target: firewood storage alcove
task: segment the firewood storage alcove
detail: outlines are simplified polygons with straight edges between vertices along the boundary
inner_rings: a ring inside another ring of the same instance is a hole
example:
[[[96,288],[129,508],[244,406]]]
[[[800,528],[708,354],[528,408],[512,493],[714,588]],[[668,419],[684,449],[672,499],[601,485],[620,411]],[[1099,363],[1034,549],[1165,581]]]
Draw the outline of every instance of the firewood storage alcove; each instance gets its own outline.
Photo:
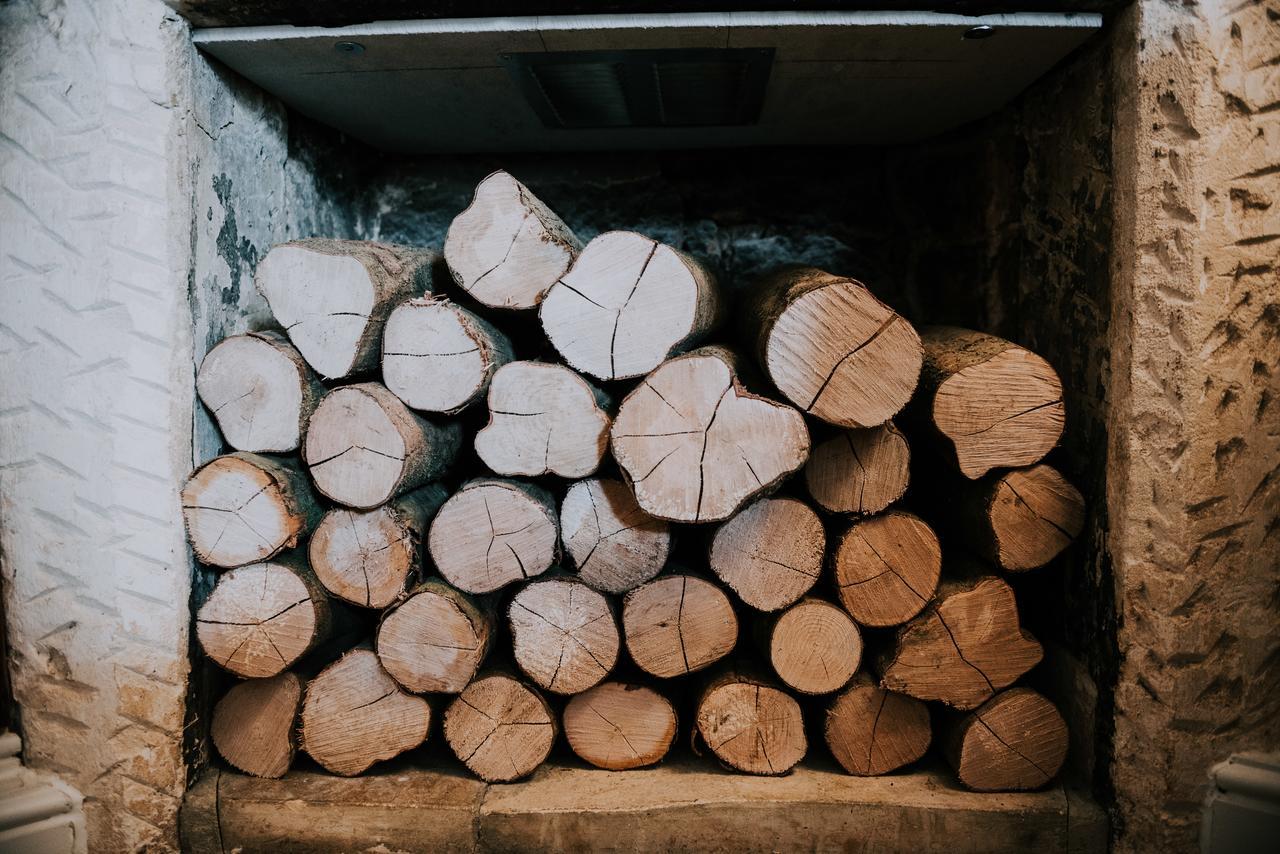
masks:
[[[1104,850],[1108,824],[1094,799],[1095,739],[1107,719],[1114,604],[1100,539],[1105,528],[1101,373],[1107,356],[1111,105],[1094,65],[1109,46],[1101,14],[1069,9],[972,17],[924,12],[701,13],[356,23],[341,28],[237,27],[198,30],[195,42],[211,59],[202,124],[215,152],[209,189],[229,212],[216,238],[216,259],[246,271],[233,288],[208,289],[196,278],[199,467],[183,490],[184,515],[202,573],[193,618],[202,671],[191,703],[193,784],[182,811],[183,837],[193,850],[829,849]],[[268,246],[240,239],[232,212],[279,221]],[[261,135],[281,137],[283,163],[262,161]],[[286,175],[261,199],[260,172]]]

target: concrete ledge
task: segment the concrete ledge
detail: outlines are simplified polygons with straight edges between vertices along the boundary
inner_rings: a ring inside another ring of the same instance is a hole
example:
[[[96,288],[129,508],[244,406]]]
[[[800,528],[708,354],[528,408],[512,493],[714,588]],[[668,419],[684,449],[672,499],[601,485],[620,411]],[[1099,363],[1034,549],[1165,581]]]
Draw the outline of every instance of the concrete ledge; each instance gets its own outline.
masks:
[[[880,778],[857,778],[823,768],[802,767],[784,778],[755,778],[725,772],[689,759],[645,771],[613,772],[551,764],[524,783],[487,786],[454,769],[428,770],[407,764],[350,780],[312,771],[294,771],[281,781],[262,780],[211,769],[189,793],[181,815],[184,849],[198,854],[228,851],[319,852],[361,850],[455,850],[505,852],[540,850],[735,851],[781,851],[792,850],[998,852],[1105,852],[1108,830],[1104,813],[1088,800],[1059,786],[1035,793],[980,795],[959,789],[939,768]]]

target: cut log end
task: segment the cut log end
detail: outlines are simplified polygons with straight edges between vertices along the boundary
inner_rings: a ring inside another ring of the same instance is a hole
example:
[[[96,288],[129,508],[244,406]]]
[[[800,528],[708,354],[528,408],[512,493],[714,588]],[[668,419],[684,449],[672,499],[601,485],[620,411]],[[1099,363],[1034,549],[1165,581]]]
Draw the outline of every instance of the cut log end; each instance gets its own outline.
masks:
[[[383,667],[404,688],[414,693],[459,693],[471,681],[489,651],[494,631],[494,619],[468,597],[438,581],[428,581],[417,588],[409,597],[386,613],[377,631],[376,652]]]
[[[381,666],[373,650],[360,648],[352,651],[324,670],[308,685],[301,718],[301,740],[304,751],[333,774],[352,776],[362,773],[377,762],[387,760],[421,745],[427,738],[431,717],[430,707],[424,699],[404,692]]]
[[[808,747],[799,704],[785,692],[754,678],[731,673],[710,683],[698,702],[696,724],[699,736],[720,761],[737,770],[758,775],[781,775],[787,772],[802,759]]]
[[[670,701],[653,689],[640,685],[606,682],[572,698],[564,710],[563,720],[566,737],[573,751],[581,758],[594,766],[610,770],[627,770],[644,767],[660,761],[670,749],[677,732],[677,718]]]
[[[824,694],[839,690],[853,677],[861,661],[863,646],[861,635],[854,621],[837,606],[819,599],[807,598],[790,607],[774,620],[768,633],[767,654],[778,678],[790,688],[805,694]]]
[[[598,591],[614,594],[624,593],[654,578],[666,563],[670,546],[669,523],[651,517],[640,508],[629,488],[621,481],[593,479],[574,483],[567,492],[561,506],[561,529],[564,546],[581,580]]]
[[[298,449],[305,426],[323,391],[299,352],[281,334],[268,331],[228,337],[210,350],[201,363],[197,376],[197,391],[202,401],[212,414],[227,444],[237,450],[261,453],[287,453]]]
[[[626,594],[623,607],[623,621],[626,644],[633,659],[640,668],[659,678],[667,678],[697,671],[709,666],[730,653],[737,642],[738,621],[728,597],[715,585],[697,577],[685,575],[671,575],[658,578]]]
[[[234,685],[214,707],[210,728],[211,738],[218,752],[230,765],[250,775],[268,778],[281,778],[290,768],[296,752],[295,728],[302,702],[303,682],[296,674],[285,672],[271,678],[247,680]]]
[[[540,308],[541,323],[548,337],[569,366],[602,380],[637,378],[653,370],[672,354],[707,332],[715,319],[717,303],[713,276],[692,258],[672,248],[636,233],[615,231],[599,235],[586,246],[572,268],[551,288]]]
[[[931,741],[931,727],[929,710],[925,704],[913,698],[876,687],[869,679],[862,678],[835,698],[828,709],[824,727],[825,739],[834,757],[848,773],[861,776],[873,776],[886,774],[920,759],[926,753]]]
[[[607,447],[610,418],[600,405],[603,395],[570,369],[560,365],[527,361],[508,363],[496,372],[489,389],[489,423],[475,437],[476,452],[485,465],[497,474],[512,476],[538,476],[552,474],[568,478],[586,477],[598,469]]]
[[[809,492],[816,502],[829,512],[848,514],[878,514],[903,497],[909,481],[910,455],[907,441],[891,422],[878,427],[847,431],[817,445],[804,469],[805,482]]]
[[[497,171],[486,178],[477,186],[472,204],[452,221],[445,240],[444,256],[455,281],[474,298],[488,307],[525,309],[537,306],[551,288],[567,271],[583,246],[566,224],[522,184],[506,172]]]
[[[1015,688],[1001,693],[955,724],[948,733],[944,752],[962,784],[977,791],[1015,791],[1036,789],[1048,784],[1061,769],[1068,748],[1068,731],[1064,720],[1053,704],[1029,688]]]
[[[444,722],[444,736],[456,756],[474,773],[486,782],[511,782],[532,773],[548,756],[556,735],[556,721],[553,713],[543,698],[532,688],[509,676],[494,673],[473,681],[448,708]]]
[[[605,597],[579,581],[565,578],[553,578],[529,583],[513,598],[508,613],[513,639],[514,656],[522,671],[540,687],[557,694],[576,694],[595,686],[611,672],[617,661],[620,643],[617,626],[611,606]]]
[[[391,312],[384,331],[382,357],[382,376],[387,388],[412,409],[455,415],[480,398],[488,388],[494,372],[513,358],[512,345],[506,336],[482,318],[450,301],[429,296],[404,301]]]
[[[632,485],[639,505],[652,516],[681,522],[709,522],[727,519],[752,497],[768,491],[804,464],[809,452],[809,435],[801,414],[791,407],[746,392],[735,377],[730,354],[718,348],[706,348],[669,360],[645,379],[622,403],[611,433],[613,453]]]
[[[1001,568],[1011,572],[1030,570],[1047,564],[1067,547],[1082,530],[1084,522],[1084,501],[1079,491],[1050,466],[1041,464],[1025,469],[1008,472],[996,481],[989,497],[987,512],[992,538],[989,554]]]
[[[197,637],[206,655],[224,669],[247,678],[272,677],[286,670],[327,635],[331,627],[330,602],[316,581],[307,578],[306,571],[283,563],[264,563],[239,568],[223,574],[196,616]]]
[[[847,611],[862,625],[876,627],[899,625],[919,614],[931,600],[938,585],[941,571],[941,551],[937,538],[927,524],[914,515],[901,511],[892,512],[854,523],[838,541],[832,560],[840,601]]]
[[[468,593],[481,594],[493,592],[510,583],[539,575],[555,563],[559,521],[550,494],[532,485],[496,479],[481,479],[467,483],[441,507],[430,527],[428,546],[432,558],[441,574],[450,584]]]
[[[814,586],[821,572],[826,540],[822,523],[816,513],[801,501],[791,498],[766,498],[755,501],[718,528],[712,539],[709,563],[715,574],[748,605],[762,611],[776,611],[794,603]]]

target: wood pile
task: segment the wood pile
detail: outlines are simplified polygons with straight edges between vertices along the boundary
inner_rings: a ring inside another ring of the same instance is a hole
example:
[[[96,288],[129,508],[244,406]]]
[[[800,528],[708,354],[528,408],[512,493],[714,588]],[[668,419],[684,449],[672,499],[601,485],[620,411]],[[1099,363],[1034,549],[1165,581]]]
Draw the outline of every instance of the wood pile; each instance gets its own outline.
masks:
[[[851,775],[883,775],[917,761],[936,743],[963,785],[982,791],[1043,787],[1061,769],[1068,731],[1054,704],[1022,683],[1044,654],[1023,623],[1011,578],[1051,563],[1084,527],[1082,496],[1044,457],[1060,440],[1065,417],[1061,382],[1044,358],[990,334],[954,328],[916,328],[855,279],[811,268],[779,269],[746,288],[751,299],[726,299],[711,270],[684,252],[632,231],[606,232],[585,243],[524,185],[502,171],[486,178],[450,228],[442,253],[359,241],[309,239],[274,247],[257,267],[256,282],[281,328],[228,337],[206,355],[196,385],[229,450],[194,471],[181,494],[194,556],[221,574],[195,620],[204,654],[239,680],[213,709],[212,741],[229,764],[252,775],[281,777],[300,749],[333,774],[354,775],[431,740],[486,782],[520,779],[545,762],[559,740],[589,764],[618,771],[656,764],[688,735],[698,751],[741,773],[783,775],[819,746]]]

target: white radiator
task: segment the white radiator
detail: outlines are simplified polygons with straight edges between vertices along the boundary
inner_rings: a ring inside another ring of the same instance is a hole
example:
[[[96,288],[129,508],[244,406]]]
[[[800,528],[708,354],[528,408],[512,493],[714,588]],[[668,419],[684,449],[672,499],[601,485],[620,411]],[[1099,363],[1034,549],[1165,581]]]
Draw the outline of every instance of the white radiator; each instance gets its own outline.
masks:
[[[0,737],[0,854],[87,854],[86,833],[81,794],[53,776],[23,767],[20,759],[21,739],[14,733],[2,733]]]

